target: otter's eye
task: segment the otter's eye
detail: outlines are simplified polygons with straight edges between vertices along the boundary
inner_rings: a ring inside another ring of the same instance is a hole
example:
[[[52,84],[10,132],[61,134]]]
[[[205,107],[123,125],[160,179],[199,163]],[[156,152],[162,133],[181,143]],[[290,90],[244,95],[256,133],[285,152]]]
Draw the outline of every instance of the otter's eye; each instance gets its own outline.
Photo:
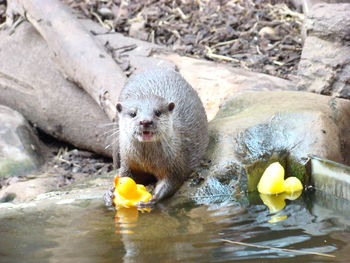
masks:
[[[133,118],[136,117],[136,112],[131,112],[130,111],[129,116]]]
[[[161,115],[161,111],[157,110],[155,110],[154,114],[155,112],[155,116],[160,117]]]

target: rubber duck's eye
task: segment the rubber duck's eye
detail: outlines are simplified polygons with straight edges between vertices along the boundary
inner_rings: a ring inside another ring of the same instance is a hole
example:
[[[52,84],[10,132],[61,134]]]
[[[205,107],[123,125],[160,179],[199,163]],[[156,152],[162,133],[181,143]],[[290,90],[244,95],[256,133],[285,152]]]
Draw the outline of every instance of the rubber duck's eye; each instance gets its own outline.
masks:
[[[155,116],[160,117],[161,115],[161,111],[157,110],[155,110]]]
[[[130,111],[129,116],[133,118],[136,117],[136,112],[131,112]]]

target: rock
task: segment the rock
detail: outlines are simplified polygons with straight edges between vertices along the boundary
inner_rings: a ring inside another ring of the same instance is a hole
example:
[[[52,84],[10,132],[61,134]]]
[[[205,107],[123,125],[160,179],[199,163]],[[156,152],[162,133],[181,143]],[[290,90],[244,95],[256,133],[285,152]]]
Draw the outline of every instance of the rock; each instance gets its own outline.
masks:
[[[350,45],[348,46],[344,45],[339,42],[332,42],[318,38],[318,37],[311,36],[306,39],[303,50],[301,59],[298,70],[298,74],[300,78],[298,85],[298,90],[305,90],[326,95],[330,95],[342,98],[350,98]]]
[[[0,190],[0,202],[8,202],[12,201],[21,202],[27,202],[33,200],[38,196],[58,188],[59,184],[63,182],[63,177],[57,176],[50,177],[42,178],[37,178],[25,181],[14,183]]]
[[[211,136],[207,157],[211,162],[203,184],[198,186],[198,190],[194,190],[194,196],[222,195],[224,191],[232,194],[239,185],[238,191],[245,190],[251,191],[255,190],[260,177],[267,166],[274,161],[278,161],[285,167],[287,176],[292,175],[307,183],[309,178],[304,176],[309,173],[304,165],[311,154],[335,161],[348,164],[350,160],[350,102],[346,100],[333,98],[316,94],[290,91],[271,91],[269,92],[249,92],[238,95],[225,102],[216,116],[209,124]]]
[[[310,12],[305,21],[304,26],[307,32],[308,36],[316,36],[328,40],[332,41],[337,40],[341,40],[350,41],[350,4],[345,3],[343,4],[328,4],[322,3],[313,6]]]
[[[326,95],[330,95],[342,98],[350,98],[350,4],[320,4],[313,7],[305,23],[305,28],[307,32],[307,37],[305,41],[298,70],[299,79],[298,86],[298,90],[305,90]]]
[[[250,91],[254,91],[289,90],[296,90],[296,85],[294,82],[265,74],[254,72],[240,68],[236,68],[223,64],[172,54],[163,55],[158,53],[157,58],[163,58],[175,64],[181,74],[193,87],[197,91],[207,113],[208,120],[212,120],[218,111],[220,106],[226,99],[234,94]]]
[[[145,27],[146,21],[142,20],[138,21],[136,21],[131,24],[129,31],[129,36],[138,39],[143,40],[147,40],[148,38],[148,34],[145,30]]]
[[[267,26],[262,28],[261,28],[258,34],[259,34],[260,37],[265,38],[271,40],[275,40],[279,39],[279,38],[276,33],[276,30],[274,28]]]
[[[350,0],[290,0],[291,4],[300,12],[302,9],[302,12],[306,15],[308,15],[312,9],[313,6],[322,3],[350,3]]]
[[[115,16],[111,9],[107,7],[100,7],[97,11],[100,16],[101,14],[102,18],[107,19],[114,19]]]
[[[18,176],[26,174],[36,169],[44,162],[43,147],[32,128],[22,116],[17,112],[0,104],[0,120],[1,118],[0,127],[0,176]]]

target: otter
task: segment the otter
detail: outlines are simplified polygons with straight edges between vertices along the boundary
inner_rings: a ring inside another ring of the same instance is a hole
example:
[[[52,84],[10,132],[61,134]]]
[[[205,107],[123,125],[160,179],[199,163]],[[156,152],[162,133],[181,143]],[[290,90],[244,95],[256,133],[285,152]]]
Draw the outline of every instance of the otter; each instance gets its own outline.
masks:
[[[135,74],[130,78],[122,90],[116,107],[118,115],[120,167],[119,176],[128,176],[134,178],[138,183],[145,182],[142,177],[154,176],[157,180],[152,199],[148,202],[139,206],[151,206],[160,201],[173,195],[180,187],[192,172],[199,166],[208,145],[208,128],[207,117],[202,103],[197,93],[181,75],[175,71],[168,69],[154,69]]]

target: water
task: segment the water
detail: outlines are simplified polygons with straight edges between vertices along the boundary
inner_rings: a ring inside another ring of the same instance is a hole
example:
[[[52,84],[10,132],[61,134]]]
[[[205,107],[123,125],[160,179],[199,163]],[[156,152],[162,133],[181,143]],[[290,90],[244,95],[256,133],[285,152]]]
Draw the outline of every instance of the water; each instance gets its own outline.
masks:
[[[243,205],[236,201],[205,205],[197,205],[190,202],[172,206],[165,203],[151,212],[123,211],[116,212],[105,208],[99,199],[81,201],[63,205],[52,205],[48,208],[34,207],[30,212],[23,210],[0,217],[0,262],[8,263],[57,262],[229,262],[350,262],[350,204],[346,201],[317,194],[304,194],[295,201],[287,201],[284,209],[272,215],[267,207],[257,198],[250,198],[250,205]],[[269,248],[259,248],[227,243],[223,239],[258,245],[324,253],[335,257],[302,254],[295,252],[277,250]],[[271,218],[278,222],[270,223]]]

